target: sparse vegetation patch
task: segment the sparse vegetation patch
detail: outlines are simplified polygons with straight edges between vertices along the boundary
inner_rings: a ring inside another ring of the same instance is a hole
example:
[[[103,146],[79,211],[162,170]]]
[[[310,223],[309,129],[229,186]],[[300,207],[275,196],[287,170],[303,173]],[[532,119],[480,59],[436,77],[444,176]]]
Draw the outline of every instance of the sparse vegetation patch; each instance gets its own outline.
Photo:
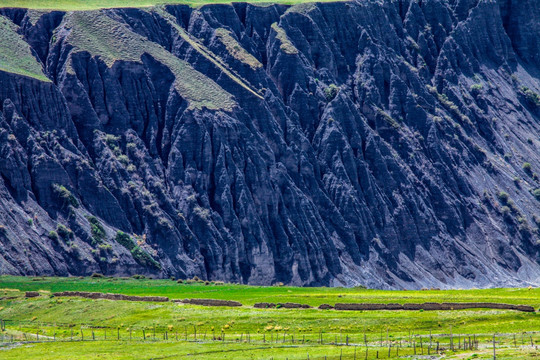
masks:
[[[37,79],[41,81],[50,82],[43,72],[42,67],[38,60],[33,56],[29,45],[18,32],[18,27],[7,18],[0,14],[0,34],[2,38],[0,42],[0,71],[4,71],[21,75]]]

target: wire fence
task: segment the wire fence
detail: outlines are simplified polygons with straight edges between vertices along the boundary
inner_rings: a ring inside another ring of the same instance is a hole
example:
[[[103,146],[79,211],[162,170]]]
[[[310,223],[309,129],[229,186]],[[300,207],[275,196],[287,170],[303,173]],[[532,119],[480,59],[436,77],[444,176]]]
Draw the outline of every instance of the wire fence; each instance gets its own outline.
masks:
[[[533,331],[516,333],[476,334],[455,334],[451,331],[444,333],[402,333],[393,334],[388,330],[375,333],[349,333],[328,331],[322,328],[317,331],[302,333],[285,329],[259,332],[237,331],[210,326],[187,325],[178,327],[160,325],[144,326],[115,326],[95,324],[83,324],[27,321],[0,319],[0,344],[21,343],[67,342],[108,341],[156,342],[190,342],[203,343],[220,342],[224,344],[242,343],[265,346],[336,346],[342,348],[338,358],[359,359],[397,358],[401,356],[436,355],[448,351],[459,352],[492,349],[494,359],[498,350],[519,349],[527,348],[538,353],[538,346],[540,342],[540,331]]]

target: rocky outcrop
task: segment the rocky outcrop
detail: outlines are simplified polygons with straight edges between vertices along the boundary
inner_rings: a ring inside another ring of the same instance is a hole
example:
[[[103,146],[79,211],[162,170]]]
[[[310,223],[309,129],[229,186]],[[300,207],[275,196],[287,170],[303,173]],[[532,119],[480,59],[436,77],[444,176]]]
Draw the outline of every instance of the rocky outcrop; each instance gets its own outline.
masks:
[[[0,273],[39,275],[135,274],[259,284],[336,285],[390,288],[519,286],[540,284],[540,249],[538,232],[540,203],[539,156],[540,86],[538,76],[540,2],[533,0],[466,0],[392,1],[363,0],[347,2],[259,6],[240,3],[191,7],[171,5],[147,9],[113,9],[67,13],[0,8],[2,33],[0,66]]]

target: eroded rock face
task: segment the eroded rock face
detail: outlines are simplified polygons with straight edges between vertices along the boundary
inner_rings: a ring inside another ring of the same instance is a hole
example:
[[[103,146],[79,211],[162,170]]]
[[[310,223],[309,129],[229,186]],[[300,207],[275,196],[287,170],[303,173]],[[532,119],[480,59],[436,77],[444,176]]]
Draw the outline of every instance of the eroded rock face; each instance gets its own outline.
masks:
[[[394,288],[498,286],[540,284],[539,183],[540,57],[540,2],[533,0],[466,1],[462,0],[394,1],[367,1],[258,7],[248,4],[162,7],[149,10],[121,9],[71,13],[0,9],[1,14],[15,23],[50,82],[8,70],[0,71],[0,272],[13,274],[70,275],[104,274],[191,277],[256,284],[337,285]]]

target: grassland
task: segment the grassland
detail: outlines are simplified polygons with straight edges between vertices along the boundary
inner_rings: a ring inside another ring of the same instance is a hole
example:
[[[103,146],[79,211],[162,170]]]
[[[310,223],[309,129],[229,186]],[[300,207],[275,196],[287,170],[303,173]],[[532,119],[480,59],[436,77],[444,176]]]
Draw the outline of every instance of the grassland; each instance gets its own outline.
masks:
[[[530,359],[540,355],[530,342],[540,343],[540,314],[481,309],[453,311],[344,311],[309,309],[257,309],[250,306],[257,302],[295,302],[316,306],[323,303],[350,302],[374,302],[389,303],[461,301],[466,302],[499,302],[540,306],[540,289],[522,289],[395,291],[331,288],[262,287],[227,284],[221,285],[198,283],[180,284],[170,280],[103,278],[29,278],[2,276],[0,281],[0,319],[10,320],[2,337],[11,339],[0,353],[2,359],[42,358],[47,359],[69,359],[71,353],[85,359],[102,358],[127,359],[144,352],[144,358],[245,359],[306,359],[308,353],[311,359],[354,359],[355,344],[359,359],[365,356],[364,333],[368,344],[369,359],[374,359],[378,350],[380,358],[388,358],[388,346],[392,346],[392,358],[400,358],[393,352],[398,350],[401,356],[412,356],[422,338],[424,353],[431,332],[434,342],[440,340],[442,358],[490,358],[490,342],[494,333],[504,334],[497,338],[499,359]],[[51,292],[70,291],[114,292],[128,295],[167,296],[172,299],[205,298],[241,301],[245,305],[238,308],[206,307],[183,304],[100,300],[53,297]],[[461,338],[474,334],[481,340],[479,349],[449,351],[450,333]],[[24,299],[24,291],[41,291],[42,297]],[[44,342],[28,344],[16,340],[35,340],[39,335]],[[71,330],[76,341],[71,342]],[[516,344],[511,334],[517,334]]]
[[[196,70],[187,62],[176,57],[161,46],[132,31],[125,25],[115,21],[102,12],[98,11],[68,13],[65,20],[66,26],[72,30],[68,36],[67,41],[74,45],[77,51],[86,52],[101,59],[110,67],[117,61],[141,62],[142,54],[148,54],[157,61],[169,68],[175,77],[174,86],[181,96],[188,100],[190,107],[201,108],[231,110],[235,105],[232,95],[227,92],[211,79]]]
[[[0,71],[4,71],[38,79],[42,81],[50,81],[43,73],[41,65],[32,54],[29,46],[17,32],[18,27],[4,16],[0,16],[0,36],[3,38],[0,42]]]
[[[231,0],[166,0],[3,0],[0,7],[13,7],[35,9],[62,10],[65,11],[91,10],[106,8],[131,7],[148,7],[165,4],[182,4],[194,7],[210,4],[230,4]],[[298,0],[277,0],[273,1],[265,0],[250,0],[245,2],[261,5],[278,4],[292,5],[307,2]],[[317,2],[335,2],[341,0],[320,0]]]
[[[219,40],[224,44],[228,52],[236,59],[250,66],[254,70],[262,67],[262,64],[252,55],[243,48],[234,38],[231,34],[231,32],[223,28],[217,28],[216,31],[216,35]]]

